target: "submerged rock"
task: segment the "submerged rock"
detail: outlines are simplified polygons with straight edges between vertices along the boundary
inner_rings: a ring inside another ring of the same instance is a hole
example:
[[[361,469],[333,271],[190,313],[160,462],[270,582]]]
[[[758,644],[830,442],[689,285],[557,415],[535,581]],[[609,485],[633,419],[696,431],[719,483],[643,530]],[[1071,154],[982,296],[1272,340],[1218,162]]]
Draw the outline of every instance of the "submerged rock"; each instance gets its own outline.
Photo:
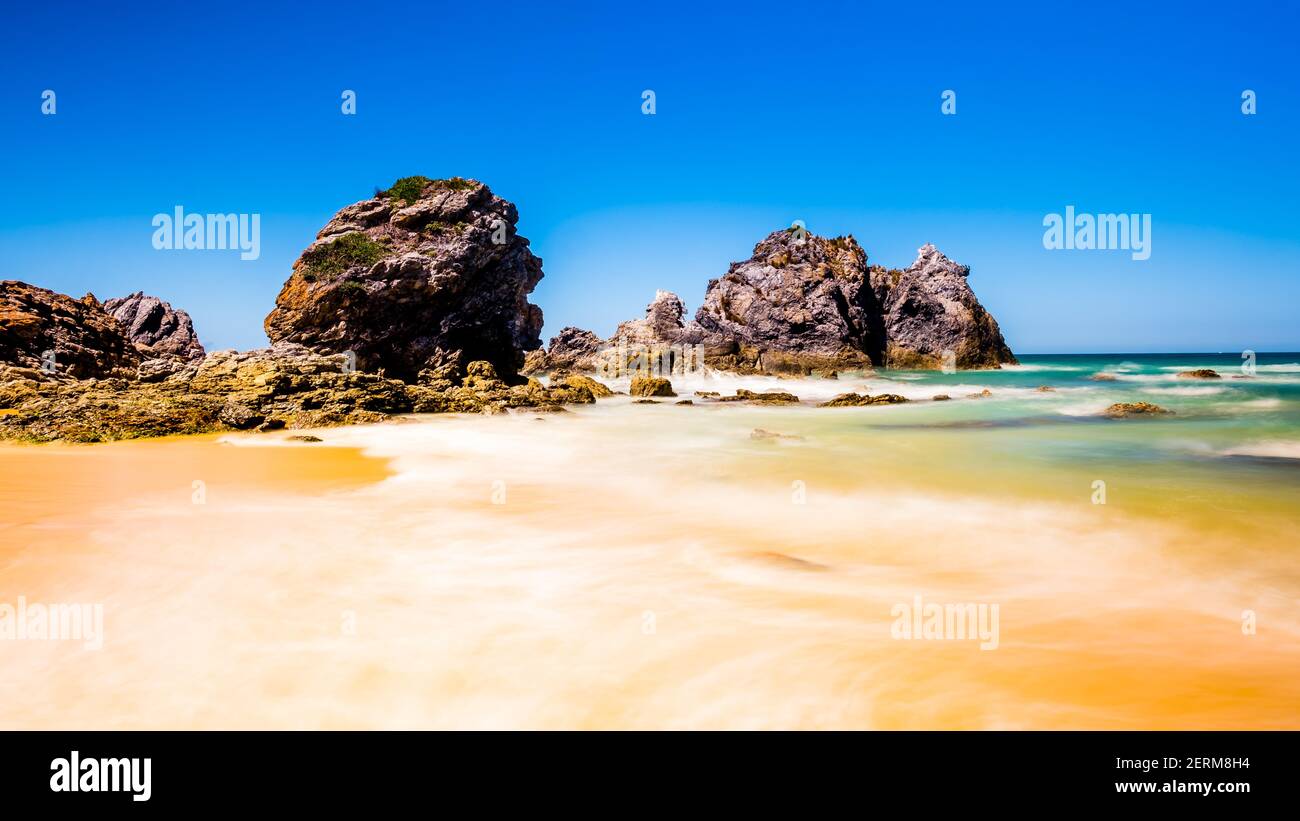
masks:
[[[717,401],[726,402],[735,402],[740,401],[777,404],[796,404],[800,401],[799,397],[790,393],[778,391],[755,392],[744,389],[738,389],[734,396],[719,397]]]
[[[176,309],[159,298],[136,292],[126,297],[106,300],[103,306],[106,311],[115,317],[145,360],[172,358],[187,361],[201,360],[206,353],[194,330],[191,318],[185,311]]]
[[[819,404],[818,407],[848,407],[905,403],[909,401],[906,397],[894,394],[887,394],[871,395],[852,393],[847,393],[839,395],[828,401]]]
[[[1212,369],[1196,369],[1178,373],[1177,378],[1209,379],[1220,379],[1221,375]]]
[[[0,363],[31,369],[53,377],[62,376],[80,379],[116,376],[133,377],[141,357],[117,320],[103,308],[92,293],[79,300],[15,280],[0,281]]]
[[[1116,403],[1111,405],[1104,411],[1105,415],[1111,418],[1123,418],[1135,415],[1154,415],[1173,414],[1174,412],[1154,404],[1146,402],[1135,402],[1133,403]]]
[[[1092,381],[1117,381],[1117,377],[1111,373],[1100,372],[1088,377]]]
[[[494,195],[483,183],[457,178],[439,180],[410,176],[372,198],[343,208],[331,219],[297,261],[264,325],[272,342],[294,342],[325,353],[354,352],[358,368],[412,381],[422,371],[452,366],[457,374],[471,361],[489,361],[505,380],[513,383],[527,352],[540,347],[541,310],[526,299],[543,275],[541,260],[531,253],[528,241],[515,232],[518,215],[514,205]]]

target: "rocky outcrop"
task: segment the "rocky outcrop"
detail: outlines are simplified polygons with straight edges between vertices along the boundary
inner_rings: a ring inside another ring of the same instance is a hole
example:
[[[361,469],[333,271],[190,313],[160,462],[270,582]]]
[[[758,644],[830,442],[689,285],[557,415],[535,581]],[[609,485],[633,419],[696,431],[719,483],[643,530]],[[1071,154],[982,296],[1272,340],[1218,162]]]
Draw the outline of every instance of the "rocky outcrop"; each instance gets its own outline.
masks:
[[[885,347],[879,307],[867,275],[866,254],[852,237],[826,239],[794,228],[775,232],[756,245],[751,259],[733,264],[723,277],[710,281],[694,322],[680,333],[682,342],[704,345],[706,365],[717,368],[742,372],[809,374],[814,371],[865,368],[880,362]]]
[[[741,373],[822,374],[880,366],[904,368],[989,368],[1016,361],[992,316],[979,304],[967,282],[969,268],[952,262],[931,245],[921,247],[916,261],[905,271],[867,265],[867,255],[852,236],[826,239],[799,229],[775,231],[757,245],[750,259],[732,264],[725,276],[710,282],[694,321],[684,322],[685,308],[677,295],[661,291],[647,309],[646,318],[623,322],[609,344],[624,340],[635,347],[702,345],[707,366]]]
[[[78,300],[65,295],[14,280],[0,281],[0,362],[26,369],[34,369],[51,375],[79,378],[102,378],[117,375],[132,375],[142,359],[115,318],[106,311],[91,293]]]
[[[398,181],[391,189],[338,211],[297,261],[264,326],[271,341],[298,343],[318,352],[354,352],[358,368],[412,381],[424,369],[462,376],[470,361],[488,361],[505,380],[514,381],[528,351],[539,348],[542,311],[526,299],[543,275],[541,260],[530,252],[528,241],[516,233],[517,209],[478,182],[456,178],[437,181],[415,176]]]
[[[544,350],[540,349],[527,353],[523,373],[528,374],[539,374],[549,372],[588,372],[594,370],[596,356],[604,344],[603,340],[593,332],[570,326],[564,328],[555,336],[551,338],[549,346]]]
[[[137,292],[126,297],[109,299],[104,302],[103,309],[115,317],[144,360],[170,357],[190,361],[203,359],[205,352],[195,333],[190,316],[185,311],[173,309],[170,304],[155,297]]]
[[[583,384],[564,384],[548,387],[534,380],[512,386],[499,378],[490,362],[471,362],[459,384],[420,385],[353,370],[346,355],[321,355],[295,343],[279,343],[271,347],[246,352],[218,351],[156,383],[124,379],[76,380],[49,378],[37,370],[0,368],[0,439],[91,442],[210,431],[295,429],[382,421],[394,415],[416,412],[502,412],[518,408],[534,409],[595,402],[593,392]]]
[[[992,368],[1017,362],[993,317],[980,305],[968,283],[969,267],[953,262],[930,243],[919,248],[917,259],[907,269],[900,271],[873,266],[870,272],[871,287],[882,310],[886,346],[884,363],[893,368],[941,368],[950,363],[960,369]]]

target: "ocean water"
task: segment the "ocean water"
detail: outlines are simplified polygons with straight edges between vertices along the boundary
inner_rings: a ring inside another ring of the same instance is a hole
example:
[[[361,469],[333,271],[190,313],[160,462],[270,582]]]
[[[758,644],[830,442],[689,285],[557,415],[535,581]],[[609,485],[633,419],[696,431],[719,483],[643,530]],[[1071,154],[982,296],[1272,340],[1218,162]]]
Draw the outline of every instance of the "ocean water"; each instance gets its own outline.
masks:
[[[673,378],[681,399],[696,390],[781,389],[801,396],[800,406],[639,403],[621,395],[559,414],[417,416],[389,424],[317,431],[323,444],[291,443],[284,434],[214,436],[93,447],[0,447],[0,598],[105,604],[104,649],[64,642],[1,642],[0,727],[1254,728],[1300,726],[1300,507],[1300,354],[1259,354],[1253,378],[1241,379],[1239,354],[1209,355],[1024,356],[1019,367],[951,374],[897,371],[797,380],[705,374]],[[972,607],[987,616],[988,635],[902,635],[899,613],[918,606]],[[860,408],[816,408],[814,403],[845,391],[904,394],[916,402]],[[1109,420],[1100,411],[1118,401],[1154,401],[1173,415]],[[1221,380],[1177,379],[1177,372],[1209,366]]]

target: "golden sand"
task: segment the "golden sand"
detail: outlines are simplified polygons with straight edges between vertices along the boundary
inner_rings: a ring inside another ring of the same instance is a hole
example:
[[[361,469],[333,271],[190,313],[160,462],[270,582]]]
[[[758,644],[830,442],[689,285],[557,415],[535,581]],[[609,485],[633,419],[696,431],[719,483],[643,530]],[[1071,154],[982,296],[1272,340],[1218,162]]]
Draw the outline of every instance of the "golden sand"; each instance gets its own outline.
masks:
[[[1300,726],[1299,581],[1282,529],[1296,524],[1285,499],[1221,490],[1199,505],[1176,502],[1202,492],[1196,481],[1114,471],[1108,505],[1088,503],[1090,473],[1003,463],[1012,443],[996,430],[952,439],[929,431],[863,435],[821,410],[627,405],[611,402],[554,416],[449,417],[319,432],[324,444],[289,443],[282,434],[181,439],[93,447],[0,447],[0,601],[103,602],[106,636],[101,651],[70,641],[1,641],[0,728],[609,728],[1267,728]],[[892,608],[917,596],[929,601],[1000,605],[998,649],[963,640],[892,639]],[[756,426],[803,439],[752,440]],[[1242,634],[1244,610],[1257,612],[1258,633]]]

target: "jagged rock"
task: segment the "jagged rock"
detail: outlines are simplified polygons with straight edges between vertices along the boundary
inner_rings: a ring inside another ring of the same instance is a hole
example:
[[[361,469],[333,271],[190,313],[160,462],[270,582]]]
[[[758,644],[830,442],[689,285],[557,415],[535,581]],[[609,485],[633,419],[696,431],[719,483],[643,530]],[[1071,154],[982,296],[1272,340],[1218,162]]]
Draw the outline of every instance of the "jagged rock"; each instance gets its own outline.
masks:
[[[595,369],[595,359],[604,342],[593,332],[571,326],[567,326],[551,339],[547,349],[528,352],[523,372],[529,374],[566,371],[589,372]]]
[[[905,403],[910,400],[900,395],[890,394],[871,395],[852,393],[846,393],[839,395],[828,401],[819,404],[818,407],[850,407]]]
[[[621,322],[610,342],[624,341],[630,345],[655,346],[662,344],[671,344],[677,341],[684,327],[685,305],[677,295],[668,291],[658,290],[654,299],[647,307],[645,318]]]
[[[787,392],[776,391],[756,392],[738,388],[734,396],[719,397],[717,401],[726,402],[736,402],[740,401],[779,404],[795,404],[799,402],[799,397]]]
[[[1221,375],[1212,369],[1196,369],[1178,373],[1177,378],[1209,379],[1220,379]]]
[[[1137,402],[1133,403],[1118,403],[1110,405],[1103,413],[1110,418],[1123,418],[1135,415],[1154,415],[1173,414],[1173,412],[1157,405],[1145,402]]]
[[[979,303],[968,283],[969,266],[956,264],[928,243],[918,250],[918,257],[907,269],[900,271],[873,266],[870,272],[871,286],[883,311],[884,332],[887,343],[886,357],[889,367],[942,369],[949,353],[956,368],[997,368],[1001,363],[1014,364],[1018,362],[1003,338],[996,321]]]
[[[15,280],[0,281],[0,362],[79,379],[115,376],[131,377],[140,362],[140,356],[115,318],[105,311],[92,293],[79,300]]]
[[[678,395],[673,391],[671,383],[668,379],[648,376],[637,376],[630,382],[629,393],[633,396],[651,397],[655,396],[674,397]]]
[[[954,263],[929,244],[920,248],[917,260],[904,271],[867,265],[867,255],[852,236],[827,239],[795,228],[773,232],[756,246],[750,259],[733,264],[725,276],[709,282],[703,302],[693,321],[683,323],[684,305],[675,295],[660,291],[647,310],[647,318],[622,323],[615,337],[639,346],[701,345],[709,367],[746,373],[771,373],[780,375],[837,374],[838,370],[882,366],[914,368],[985,368],[1016,362],[992,316],[979,304],[967,282],[969,267]]]
[[[490,361],[506,381],[514,382],[527,352],[540,347],[541,310],[526,299],[543,275],[541,260],[532,254],[527,240],[516,233],[517,208],[477,181],[457,179],[437,180],[416,177],[400,180],[390,189],[338,211],[299,258],[264,325],[272,342],[296,342],[321,352],[354,352],[358,368],[413,381],[421,371],[453,365],[459,373],[471,361]]]
[[[694,322],[684,328],[678,337],[683,343],[704,345],[706,365],[725,370],[805,375],[820,370],[862,369],[881,362],[884,344],[879,305],[868,281],[865,253],[851,236],[827,239],[795,229],[775,231],[756,245],[750,259],[733,264],[723,277],[710,281]]]
[[[126,297],[110,299],[104,302],[104,309],[116,318],[143,358],[147,360],[169,357],[192,361],[202,359],[205,352],[195,333],[190,316],[185,311],[173,309],[170,304],[155,297],[136,292]]]

